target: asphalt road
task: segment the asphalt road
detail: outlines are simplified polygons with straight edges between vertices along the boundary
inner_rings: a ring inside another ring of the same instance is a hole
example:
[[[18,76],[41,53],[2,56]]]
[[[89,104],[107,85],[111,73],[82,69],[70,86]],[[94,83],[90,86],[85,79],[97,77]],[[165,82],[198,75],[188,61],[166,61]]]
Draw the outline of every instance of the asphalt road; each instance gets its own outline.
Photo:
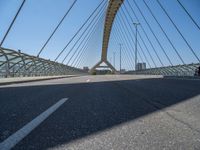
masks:
[[[27,83],[0,86],[0,150],[3,143],[23,127],[52,106],[64,98],[69,98],[60,107],[51,114],[22,140],[19,140],[13,149],[19,150],[40,149],[59,149],[80,150],[78,149],[91,150],[109,149],[120,150],[130,149],[139,150],[159,150],[163,149],[190,150],[200,150],[200,80],[163,79],[159,77],[151,76],[115,75],[108,75],[106,76],[86,76]]]

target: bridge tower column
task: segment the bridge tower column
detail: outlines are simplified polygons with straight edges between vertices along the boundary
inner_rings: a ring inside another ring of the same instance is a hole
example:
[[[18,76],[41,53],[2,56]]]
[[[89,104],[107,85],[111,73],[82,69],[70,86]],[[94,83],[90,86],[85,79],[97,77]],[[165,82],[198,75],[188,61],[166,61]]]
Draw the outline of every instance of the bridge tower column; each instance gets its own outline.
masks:
[[[101,59],[95,66],[90,69],[90,73],[94,72],[96,68],[100,67],[101,64],[104,63],[111,69],[113,73],[117,73],[117,71],[107,59],[107,52],[109,40],[112,27],[114,19],[116,15],[118,10],[123,2],[123,0],[109,0],[109,4],[107,10],[105,21],[104,28],[104,33],[103,37],[102,52]]]

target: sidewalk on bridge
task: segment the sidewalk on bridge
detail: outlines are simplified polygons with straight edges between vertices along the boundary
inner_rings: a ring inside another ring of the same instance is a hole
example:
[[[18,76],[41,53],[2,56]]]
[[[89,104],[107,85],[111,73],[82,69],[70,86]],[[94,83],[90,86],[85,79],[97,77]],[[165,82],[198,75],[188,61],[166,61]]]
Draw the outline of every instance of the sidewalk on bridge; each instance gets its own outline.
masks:
[[[75,77],[79,75],[63,75],[61,76],[39,76],[35,77],[37,76],[33,77],[20,77],[4,78],[0,78],[0,86],[3,85],[13,84],[20,83],[30,82],[39,81],[48,80],[55,79],[59,79],[64,78]]]
[[[196,80],[200,80],[200,76],[164,76],[164,78],[169,79],[189,79]]]

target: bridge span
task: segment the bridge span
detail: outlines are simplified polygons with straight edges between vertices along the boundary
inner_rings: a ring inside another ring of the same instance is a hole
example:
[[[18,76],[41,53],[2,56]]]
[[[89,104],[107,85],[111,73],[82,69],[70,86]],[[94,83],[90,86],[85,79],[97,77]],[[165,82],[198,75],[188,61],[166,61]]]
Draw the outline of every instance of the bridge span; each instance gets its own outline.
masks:
[[[19,1],[0,1],[0,52],[0,150],[67,150],[152,150],[173,149],[200,150],[200,41],[199,9],[200,3],[196,1],[189,2],[182,0],[165,1],[159,0],[104,0],[34,1],[23,0]]]
[[[2,39],[0,45],[0,77],[46,76],[81,74],[95,73],[98,68],[107,68],[112,73],[122,73],[120,69],[125,70],[123,73],[130,74],[146,74],[172,76],[193,76],[199,70],[200,62],[198,49],[194,49],[194,47],[198,47],[197,41],[193,39],[193,42],[189,41],[175,22],[161,2],[159,0],[155,0],[162,11],[180,38],[179,40],[171,38],[165,28],[158,19],[149,4],[143,0],[145,7],[149,13],[147,15],[153,19],[157,25],[157,28],[149,23],[148,19],[142,11],[140,7],[135,0],[132,2],[121,0],[102,0],[99,4],[75,33],[67,42],[63,49],[57,55],[54,60],[46,59],[40,57],[49,43],[55,35],[55,34],[71,11],[76,4],[77,0],[74,1],[59,22],[36,56],[30,55],[20,50],[15,50],[3,47],[6,40],[13,28],[15,23],[20,16],[26,6],[26,0],[23,0],[17,12]],[[102,41],[101,46],[98,51],[101,51],[101,57],[99,62],[95,65],[91,63],[89,68],[83,71],[84,61],[90,61],[86,55],[86,53],[93,53],[91,52],[85,52],[95,47],[91,41],[93,36],[96,34],[100,35],[102,33],[95,33],[101,24],[103,33],[100,42]],[[191,28],[195,30],[193,32],[200,31],[200,28],[197,22],[179,0],[177,3],[183,10],[185,16],[192,21],[193,25]],[[113,52],[113,58],[113,62],[108,59],[109,50]],[[115,54],[120,45],[119,59],[115,59]],[[140,26],[138,30],[134,31],[133,27],[133,23],[137,24]],[[166,40],[164,44],[161,39],[163,35]],[[119,69],[115,66],[115,61],[118,61]],[[157,29],[161,30],[162,34],[156,33]],[[182,47],[182,44],[176,44],[183,42],[186,47]],[[171,46],[167,48],[166,47],[167,42]],[[143,64],[144,67],[136,67]],[[184,52],[179,50],[184,48]],[[135,12],[137,7],[138,13]],[[188,30],[184,32],[190,33]],[[154,41],[150,36],[154,37]],[[102,64],[107,65],[102,67]],[[138,16],[142,18],[140,20]]]

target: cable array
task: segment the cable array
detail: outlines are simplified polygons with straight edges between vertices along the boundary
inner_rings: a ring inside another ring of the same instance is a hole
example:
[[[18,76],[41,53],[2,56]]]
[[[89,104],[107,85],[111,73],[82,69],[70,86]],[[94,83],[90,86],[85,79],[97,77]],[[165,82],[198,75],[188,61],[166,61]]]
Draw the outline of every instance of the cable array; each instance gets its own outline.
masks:
[[[126,0],[121,7],[118,12],[113,25],[111,33],[111,37],[113,40],[114,47],[119,47],[119,44],[122,44],[122,65],[125,69],[130,70],[134,70],[136,65],[134,61],[137,55],[135,54],[136,50],[134,46],[136,43],[138,46],[138,62],[145,62],[150,69],[160,67],[169,66],[173,66],[176,64],[171,60],[178,60],[182,65],[186,65],[187,63],[184,59],[183,55],[184,55],[178,47],[177,43],[173,41],[173,37],[170,36],[167,30],[168,30],[162,23],[162,22],[150,4],[150,1],[142,0],[143,1],[135,0]],[[106,0],[102,0],[81,25],[76,31],[71,38],[67,41],[65,45],[59,52],[53,61],[61,61],[62,64],[66,64],[68,66],[77,67],[83,67],[88,61],[88,57],[93,57],[91,49],[93,49],[95,41],[97,36],[102,34],[103,32],[106,15],[109,2]],[[187,49],[194,57],[200,63],[200,59],[193,45],[189,42],[187,37],[182,33],[184,33],[179,27],[176,22],[170,14],[163,3],[160,2],[160,0],[153,0],[160,9],[171,24],[176,33],[173,33],[179,35],[181,41],[184,42],[187,47]],[[52,39],[52,38],[64,21],[74,7],[78,0],[74,0],[63,16],[58,23],[42,46],[37,55],[38,58],[42,52],[43,52],[48,44]],[[175,0],[177,1],[173,4],[178,6],[183,10],[182,14],[189,18],[193,24],[196,30],[197,28],[200,32],[200,27],[195,19],[187,9],[185,5],[179,0]],[[8,28],[0,43],[1,48],[13,26],[21,11],[24,6],[26,0],[23,0]],[[137,34],[133,23],[135,22],[140,23]],[[156,24],[156,26],[148,20],[150,15],[151,17]],[[163,43],[171,45],[166,49]],[[156,32],[158,27],[160,32],[159,34]],[[164,41],[160,37],[161,34],[164,37]],[[170,54],[173,52],[175,55],[171,56]],[[63,59],[60,60],[62,55]],[[176,68],[173,69],[177,72]],[[147,11],[142,11],[144,9]],[[174,57],[175,59],[171,58]]]

